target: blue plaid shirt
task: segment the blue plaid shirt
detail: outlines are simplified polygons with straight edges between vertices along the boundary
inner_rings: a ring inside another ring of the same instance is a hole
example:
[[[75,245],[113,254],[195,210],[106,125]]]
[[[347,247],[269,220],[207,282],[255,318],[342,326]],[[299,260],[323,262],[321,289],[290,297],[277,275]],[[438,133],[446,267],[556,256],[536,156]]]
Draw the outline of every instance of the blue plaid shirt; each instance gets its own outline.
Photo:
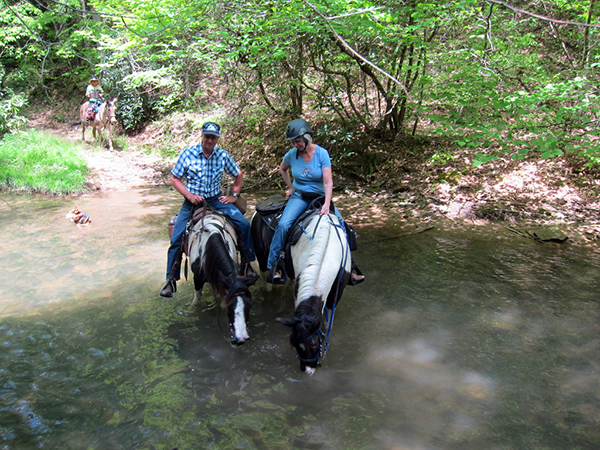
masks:
[[[216,196],[221,194],[221,185],[224,170],[230,176],[235,177],[239,174],[240,168],[228,152],[219,147],[215,146],[212,155],[207,159],[203,153],[201,144],[197,144],[183,150],[171,172],[176,178],[186,178],[186,187],[189,192],[196,195],[200,195],[206,198]]]

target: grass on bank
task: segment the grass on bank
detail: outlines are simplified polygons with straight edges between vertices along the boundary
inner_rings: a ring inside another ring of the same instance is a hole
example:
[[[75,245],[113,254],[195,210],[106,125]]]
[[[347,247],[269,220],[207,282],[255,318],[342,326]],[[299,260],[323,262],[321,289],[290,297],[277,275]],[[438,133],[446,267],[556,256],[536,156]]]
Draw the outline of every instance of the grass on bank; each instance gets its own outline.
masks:
[[[18,191],[60,194],[71,194],[85,191],[88,168],[76,145],[68,140],[47,133],[31,129],[7,135],[0,141],[0,187]]]

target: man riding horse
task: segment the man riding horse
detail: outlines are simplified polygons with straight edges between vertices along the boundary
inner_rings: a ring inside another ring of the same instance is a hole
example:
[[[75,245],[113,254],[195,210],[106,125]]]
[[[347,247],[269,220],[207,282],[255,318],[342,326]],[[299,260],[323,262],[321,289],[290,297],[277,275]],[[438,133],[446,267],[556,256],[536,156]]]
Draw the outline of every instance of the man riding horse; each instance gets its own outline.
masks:
[[[176,283],[180,278],[181,250],[183,238],[187,223],[194,208],[205,203],[210,207],[225,214],[236,225],[241,237],[240,250],[242,262],[240,270],[241,275],[248,277],[258,277],[252,268],[250,263],[255,260],[249,222],[234,204],[239,196],[243,179],[243,173],[228,152],[217,146],[220,134],[220,126],[212,122],[203,123],[201,143],[184,149],[172,171],[172,186],[185,198],[174,227],[168,252],[167,269],[167,280],[160,291],[160,295],[164,297],[172,297],[177,288]],[[234,178],[233,194],[229,196],[222,195],[221,186],[223,171]],[[186,185],[181,179],[186,178]]]

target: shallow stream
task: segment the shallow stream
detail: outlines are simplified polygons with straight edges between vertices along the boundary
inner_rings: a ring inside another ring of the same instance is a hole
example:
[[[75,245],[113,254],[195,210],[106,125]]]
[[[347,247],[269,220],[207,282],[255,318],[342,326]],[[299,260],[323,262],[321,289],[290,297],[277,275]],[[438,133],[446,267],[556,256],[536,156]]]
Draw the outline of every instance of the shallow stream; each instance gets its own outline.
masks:
[[[368,278],[363,285],[347,288],[337,311],[330,346],[322,367],[311,377],[303,374],[288,342],[289,330],[274,321],[276,317],[290,315],[293,306],[291,286],[266,290],[260,281],[252,289],[254,302],[249,329],[252,341],[233,349],[219,330],[224,318],[208,294],[201,309],[191,308],[192,281],[181,283],[173,300],[158,297],[165,272],[168,218],[179,210],[180,197],[165,186],[65,199],[1,194],[0,199],[0,229],[3,235],[0,258],[0,449],[412,449],[537,449],[600,449],[600,322],[599,318],[600,250],[568,244],[539,244],[493,226],[456,230],[433,229],[421,234],[401,233],[393,223],[359,227],[359,250],[354,254]],[[93,218],[90,227],[75,227],[64,215],[76,204]]]

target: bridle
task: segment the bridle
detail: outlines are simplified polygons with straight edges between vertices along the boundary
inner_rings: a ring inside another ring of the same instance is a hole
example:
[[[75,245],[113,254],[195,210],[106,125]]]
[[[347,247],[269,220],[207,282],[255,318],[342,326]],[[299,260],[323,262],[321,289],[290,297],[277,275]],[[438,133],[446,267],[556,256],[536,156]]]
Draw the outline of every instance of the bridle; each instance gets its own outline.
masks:
[[[327,346],[323,347],[323,338],[324,334],[320,327],[315,330],[315,331],[307,340],[308,343],[316,334],[318,339],[318,348],[316,353],[314,357],[309,359],[302,357],[296,347],[296,355],[299,361],[307,363],[315,362],[317,366],[320,366],[322,361],[325,356],[327,350]],[[328,344],[329,335],[327,338],[327,342]]]
[[[116,115],[111,115],[111,108],[114,106],[111,100],[107,100],[107,101],[103,103],[105,105],[104,110],[106,114],[108,117],[107,121],[104,120],[103,115],[104,114],[100,115],[100,120],[102,123],[104,128],[106,128],[108,123],[109,124],[110,124],[112,119]]]

